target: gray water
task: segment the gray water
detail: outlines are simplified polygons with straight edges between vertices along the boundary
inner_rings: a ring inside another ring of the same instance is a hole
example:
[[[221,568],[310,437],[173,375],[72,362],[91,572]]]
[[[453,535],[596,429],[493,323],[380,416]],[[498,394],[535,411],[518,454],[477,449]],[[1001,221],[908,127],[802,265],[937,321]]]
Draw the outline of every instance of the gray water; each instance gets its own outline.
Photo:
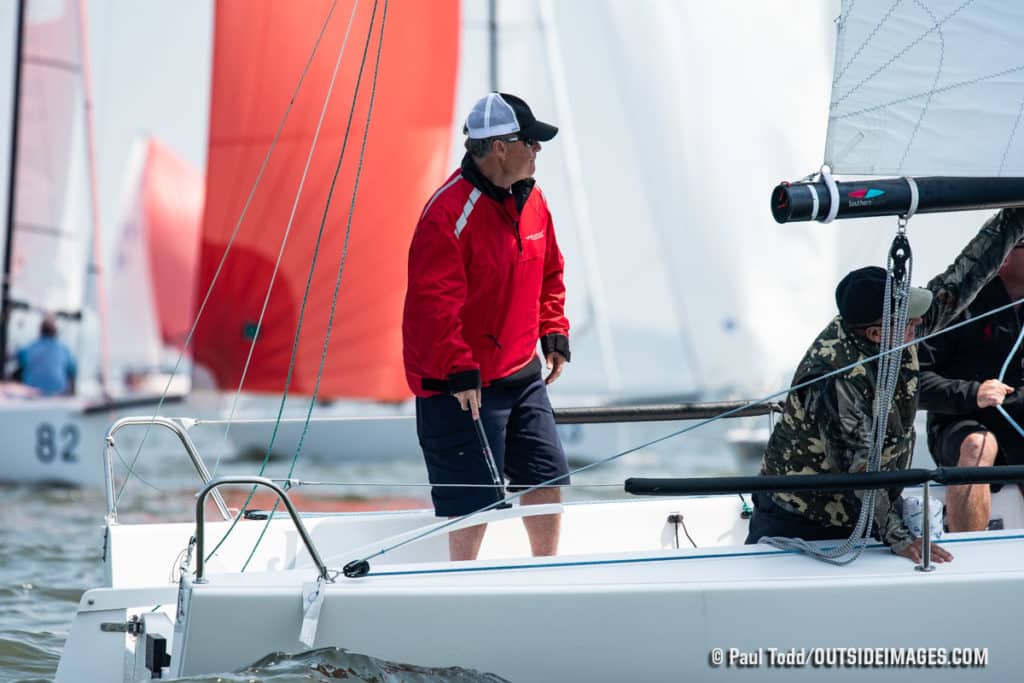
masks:
[[[101,560],[104,493],[100,490],[0,484],[3,521],[0,525],[0,681],[52,681],[81,593],[103,583]],[[724,430],[747,421],[715,424],[576,475],[566,500],[624,497],[621,484],[628,476],[679,476],[691,474],[750,473],[751,463],[739,460],[724,443]],[[300,457],[292,476],[311,482],[348,482],[343,486],[311,486],[298,488],[299,508],[339,509],[343,507],[386,504],[429,508],[429,490],[423,487],[373,486],[373,482],[423,483],[426,474],[417,456],[402,462],[376,463],[371,460],[341,463]],[[289,657],[271,653],[245,670],[182,680],[268,682],[326,681],[343,677],[353,680],[400,681],[496,681],[497,677],[464,669],[419,670],[414,663],[391,663],[330,648]],[[153,433],[135,466],[139,476],[127,484],[119,501],[120,521],[191,521],[197,480],[181,449],[168,436]],[[216,475],[256,473],[262,462],[237,458],[226,452],[217,465]],[[192,435],[212,470],[223,441],[220,432],[203,435],[198,428]],[[624,438],[648,440],[679,430],[679,425],[651,424],[632,429]],[[283,478],[291,465],[290,458],[271,460],[264,475]],[[118,449],[125,463],[134,460],[137,440]],[[623,444],[616,443],[599,457],[614,455]],[[119,461],[116,475],[123,478],[126,468]]]

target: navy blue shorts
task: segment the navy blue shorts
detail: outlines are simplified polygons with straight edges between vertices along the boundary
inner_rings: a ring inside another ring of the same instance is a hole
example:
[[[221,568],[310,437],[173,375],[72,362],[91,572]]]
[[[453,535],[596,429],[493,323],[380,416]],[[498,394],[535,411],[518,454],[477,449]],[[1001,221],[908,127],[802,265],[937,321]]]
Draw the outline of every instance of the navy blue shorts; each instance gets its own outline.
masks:
[[[999,446],[994,465],[1024,464],[1024,450],[1015,446],[1020,443],[1020,437],[1014,429],[1000,417],[1000,423],[991,426],[974,419],[966,418],[943,423],[929,431],[928,446],[933,459],[938,466],[951,467],[958,466],[959,462],[961,444],[972,433],[992,432]]]
[[[525,385],[487,387],[482,390],[481,418],[499,472],[504,472],[511,491],[553,480],[552,484],[566,485],[570,483],[566,459],[557,433],[552,410],[543,379],[539,378]],[[416,399],[417,432],[423,451],[429,479],[432,484],[493,484],[469,411],[463,411],[454,396],[441,395]],[[493,487],[469,487],[433,486],[431,495],[437,516],[451,517],[465,515],[496,502],[502,495]]]

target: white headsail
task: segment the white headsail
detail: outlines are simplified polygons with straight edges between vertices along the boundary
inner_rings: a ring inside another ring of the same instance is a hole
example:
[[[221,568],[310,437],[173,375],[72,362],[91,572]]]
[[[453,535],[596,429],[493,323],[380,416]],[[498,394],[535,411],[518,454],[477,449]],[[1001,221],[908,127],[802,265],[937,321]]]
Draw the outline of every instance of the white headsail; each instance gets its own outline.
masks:
[[[825,159],[835,174],[865,175],[1024,176],[1024,54],[1021,49],[1024,4],[1002,0],[929,0],[925,3],[896,0],[844,0],[838,36]]]

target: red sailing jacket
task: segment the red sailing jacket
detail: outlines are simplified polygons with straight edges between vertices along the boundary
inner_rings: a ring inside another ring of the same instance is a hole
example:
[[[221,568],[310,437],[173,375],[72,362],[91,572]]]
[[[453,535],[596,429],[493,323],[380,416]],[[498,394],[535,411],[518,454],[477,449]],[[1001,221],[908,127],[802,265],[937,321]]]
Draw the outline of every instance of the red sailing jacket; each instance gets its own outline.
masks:
[[[403,319],[403,350],[407,379],[413,394],[423,397],[486,385],[522,370],[535,358],[538,339],[542,338],[544,350],[559,350],[567,359],[569,323],[564,314],[565,292],[562,255],[558,247],[547,202],[531,179],[514,184],[512,193],[499,201],[491,196],[495,190],[467,159],[427,203],[415,230],[410,247],[408,280]],[[520,212],[514,195],[525,196]]]

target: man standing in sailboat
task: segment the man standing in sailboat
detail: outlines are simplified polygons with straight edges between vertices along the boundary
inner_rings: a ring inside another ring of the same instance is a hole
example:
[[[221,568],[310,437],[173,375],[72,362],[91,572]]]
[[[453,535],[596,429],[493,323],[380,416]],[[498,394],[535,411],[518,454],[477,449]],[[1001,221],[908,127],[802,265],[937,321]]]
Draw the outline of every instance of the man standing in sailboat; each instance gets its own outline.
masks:
[[[570,357],[562,259],[546,200],[532,177],[541,143],[552,139],[559,129],[536,119],[524,100],[505,93],[491,93],[476,102],[465,122],[466,150],[461,166],[427,202],[414,233],[409,254],[409,277],[403,317],[403,352],[408,383],[416,398],[417,431],[428,471],[437,516],[460,517],[499,501],[503,496],[494,479],[506,473],[511,487],[520,488],[555,480],[556,486],[537,489],[523,496],[523,504],[557,503],[562,499],[557,485],[569,484],[567,463],[555,427],[546,385],[556,380]],[[523,517],[534,555],[556,554],[560,527],[560,515]],[[478,525],[449,533],[451,559],[475,559],[487,525]],[[475,428],[478,419],[493,450],[498,475],[491,474]],[[544,379],[536,348],[539,339],[549,373]]]
[[[772,433],[761,466],[762,475],[796,475],[866,471],[872,445],[877,360],[866,361],[879,353],[886,271],[876,266],[851,271],[839,284],[835,293],[839,314],[815,339],[798,367],[792,385],[803,384],[857,362],[857,367],[788,393],[783,416]],[[1024,215],[1017,209],[1004,209],[987,221],[947,270],[929,281],[927,289],[911,287],[905,343],[948,326],[974,299],[1024,233]],[[748,544],[765,537],[800,538],[806,540],[842,539],[851,536],[861,511],[862,492],[754,494],[755,509],[749,525]],[[890,410],[881,458],[881,471],[901,470],[909,467],[915,439],[914,420],[917,411],[919,363],[916,344],[905,349]],[[922,558],[922,539],[914,536],[903,521],[900,502],[901,489],[880,490],[875,500],[875,533],[893,552],[917,562]],[[953,559],[945,549],[932,545],[932,559],[940,562]]]

